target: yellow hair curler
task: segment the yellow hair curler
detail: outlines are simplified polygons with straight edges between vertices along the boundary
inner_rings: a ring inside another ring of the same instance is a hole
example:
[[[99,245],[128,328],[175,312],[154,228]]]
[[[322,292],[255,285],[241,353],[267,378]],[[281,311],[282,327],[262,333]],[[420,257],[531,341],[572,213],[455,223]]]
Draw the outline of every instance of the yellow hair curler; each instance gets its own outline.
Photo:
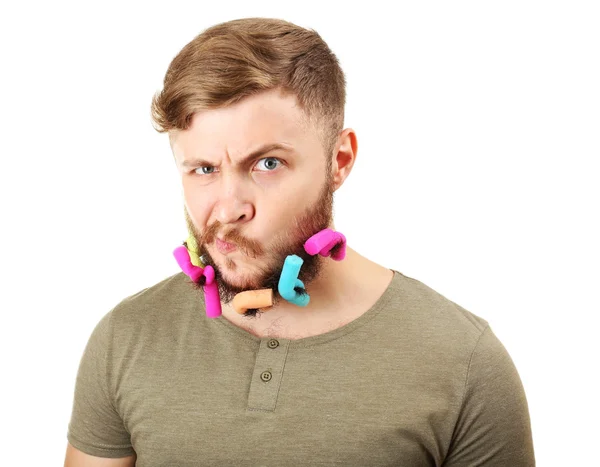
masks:
[[[198,245],[194,236],[188,231],[188,237],[186,240],[186,247],[189,253],[191,263],[195,266],[203,268],[205,266],[200,259],[198,252]]]

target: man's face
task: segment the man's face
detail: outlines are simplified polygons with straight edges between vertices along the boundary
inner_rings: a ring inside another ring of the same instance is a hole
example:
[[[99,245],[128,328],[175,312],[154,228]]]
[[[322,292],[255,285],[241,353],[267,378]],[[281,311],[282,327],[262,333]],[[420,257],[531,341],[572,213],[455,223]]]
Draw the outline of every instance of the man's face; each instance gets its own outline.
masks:
[[[332,224],[333,186],[329,164],[330,154],[326,158],[318,132],[302,120],[302,110],[298,107],[295,97],[273,90],[249,97],[232,106],[195,113],[189,129],[172,135],[171,144],[183,185],[186,223],[195,236],[206,264],[212,264],[217,274],[222,301],[229,302],[239,291],[273,287],[277,299],[277,284],[284,260],[289,254],[296,254],[304,259],[300,277],[306,286],[318,273],[323,258],[308,256],[303,249],[303,244],[311,236]]]

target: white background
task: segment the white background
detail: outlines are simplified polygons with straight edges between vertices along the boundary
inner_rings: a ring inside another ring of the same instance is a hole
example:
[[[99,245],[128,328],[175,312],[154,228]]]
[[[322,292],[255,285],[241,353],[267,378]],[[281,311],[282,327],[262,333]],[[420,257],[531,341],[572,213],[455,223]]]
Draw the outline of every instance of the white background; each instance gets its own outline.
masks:
[[[339,58],[348,82],[346,125],[358,132],[359,150],[355,170],[335,198],[336,226],[361,254],[421,281],[486,320],[511,354],[523,381],[529,403],[537,461],[540,466],[593,465],[600,431],[598,317],[600,306],[598,227],[600,132],[600,17],[598,3],[573,1],[427,2],[393,3],[369,1],[361,5],[336,2],[33,2],[3,6],[0,15],[0,67],[1,333],[0,338],[2,422],[3,465],[62,465],[76,373],[81,353],[94,326],[118,301],[179,271],[171,252],[185,237],[181,191],[166,136],[153,131],[148,107],[173,56],[201,30],[218,22],[249,16],[279,17],[318,31]]]

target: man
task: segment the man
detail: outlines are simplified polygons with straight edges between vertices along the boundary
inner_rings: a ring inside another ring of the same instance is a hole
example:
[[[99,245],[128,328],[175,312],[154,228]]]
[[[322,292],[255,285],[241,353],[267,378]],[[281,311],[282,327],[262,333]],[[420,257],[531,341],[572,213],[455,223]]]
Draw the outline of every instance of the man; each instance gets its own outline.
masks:
[[[215,319],[205,316],[204,281],[193,282],[183,271],[124,299],[99,322],[90,338],[79,367],[65,465],[108,466],[260,465],[429,466],[527,466],[535,464],[527,402],[521,381],[510,356],[485,321],[412,278],[368,260],[348,246],[343,261],[304,252],[306,239],[327,228],[335,230],[332,215],[332,196],[350,174],[358,152],[355,131],[343,127],[345,80],[337,60],[317,33],[280,20],[246,19],[219,24],[205,31],[184,47],[167,70],[163,89],[152,101],[153,116],[158,131],[167,132],[183,185],[186,219],[192,242],[197,244],[204,266],[214,268],[223,313]],[[306,307],[293,304],[276,293],[286,256],[298,254],[304,259],[299,277],[311,299]],[[273,305],[241,313],[231,305],[238,293],[267,288],[274,292]]]

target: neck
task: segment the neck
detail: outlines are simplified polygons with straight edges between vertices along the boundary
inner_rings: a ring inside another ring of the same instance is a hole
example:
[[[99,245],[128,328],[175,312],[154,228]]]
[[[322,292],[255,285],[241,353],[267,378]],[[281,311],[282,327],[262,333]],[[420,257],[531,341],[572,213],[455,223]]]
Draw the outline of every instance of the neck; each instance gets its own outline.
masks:
[[[321,272],[315,280],[306,285],[311,301],[306,307],[300,307],[283,300],[253,317],[240,316],[230,305],[223,305],[223,317],[257,336],[299,338],[322,333],[349,322],[367,309],[372,299],[369,293],[370,290],[381,288],[380,284],[385,283],[384,290],[393,274],[390,270],[368,260],[347,246],[345,260],[335,261],[328,258],[324,258]]]

